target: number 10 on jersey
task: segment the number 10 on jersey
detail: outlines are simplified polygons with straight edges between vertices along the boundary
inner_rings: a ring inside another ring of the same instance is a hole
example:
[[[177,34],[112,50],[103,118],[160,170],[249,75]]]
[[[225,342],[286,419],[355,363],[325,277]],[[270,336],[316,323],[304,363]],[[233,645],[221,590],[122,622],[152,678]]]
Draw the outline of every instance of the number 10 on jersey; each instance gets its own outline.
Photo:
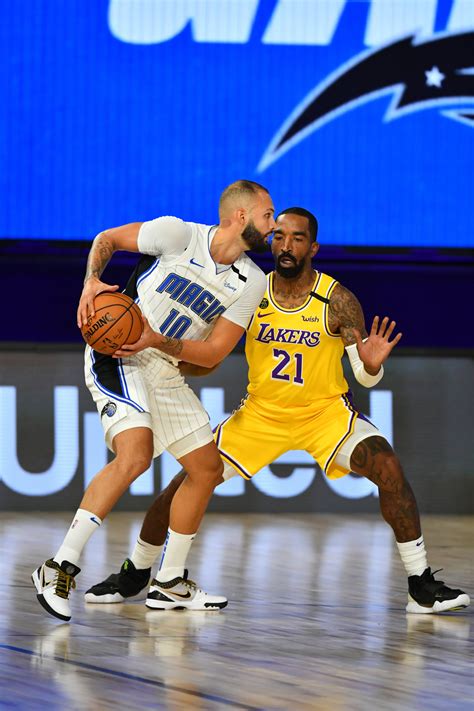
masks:
[[[189,317],[183,315],[179,316],[178,310],[173,308],[160,326],[160,330],[161,334],[168,337],[181,338],[191,325],[193,320]]]

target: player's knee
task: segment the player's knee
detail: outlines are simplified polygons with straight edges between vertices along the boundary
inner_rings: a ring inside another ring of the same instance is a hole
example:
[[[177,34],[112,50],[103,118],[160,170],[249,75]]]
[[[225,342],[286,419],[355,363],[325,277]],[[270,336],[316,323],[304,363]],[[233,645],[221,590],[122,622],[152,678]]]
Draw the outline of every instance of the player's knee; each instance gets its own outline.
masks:
[[[118,455],[115,461],[117,467],[123,476],[127,477],[130,481],[134,481],[139,476],[145,472],[149,467],[152,461],[152,456],[146,452],[144,452],[131,455]]]
[[[212,491],[218,484],[222,483],[222,476],[224,467],[221,458],[217,457],[212,462],[208,462],[206,467],[195,472],[188,472],[188,476],[195,481],[199,483],[199,485]]]

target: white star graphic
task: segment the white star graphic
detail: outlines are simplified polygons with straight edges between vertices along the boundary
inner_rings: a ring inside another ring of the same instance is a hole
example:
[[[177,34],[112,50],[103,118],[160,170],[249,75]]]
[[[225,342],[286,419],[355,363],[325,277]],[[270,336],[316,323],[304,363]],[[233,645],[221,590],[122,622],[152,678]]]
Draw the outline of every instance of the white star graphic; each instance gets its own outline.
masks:
[[[434,66],[431,70],[425,71],[426,81],[426,86],[430,87],[434,87],[441,88],[443,80],[445,79],[445,74],[441,73],[438,67]]]

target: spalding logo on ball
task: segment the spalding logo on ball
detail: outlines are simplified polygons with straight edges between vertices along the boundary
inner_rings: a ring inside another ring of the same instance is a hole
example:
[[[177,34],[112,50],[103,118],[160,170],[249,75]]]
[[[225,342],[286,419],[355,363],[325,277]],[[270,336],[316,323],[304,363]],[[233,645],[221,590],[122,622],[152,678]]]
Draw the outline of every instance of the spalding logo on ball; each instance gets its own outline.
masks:
[[[135,343],[140,337],[143,331],[143,322],[140,309],[130,297],[123,293],[111,292],[102,292],[95,297],[94,301],[95,315],[89,318],[86,325],[81,327],[81,333],[87,344],[97,352],[107,355],[111,355],[123,345]]]

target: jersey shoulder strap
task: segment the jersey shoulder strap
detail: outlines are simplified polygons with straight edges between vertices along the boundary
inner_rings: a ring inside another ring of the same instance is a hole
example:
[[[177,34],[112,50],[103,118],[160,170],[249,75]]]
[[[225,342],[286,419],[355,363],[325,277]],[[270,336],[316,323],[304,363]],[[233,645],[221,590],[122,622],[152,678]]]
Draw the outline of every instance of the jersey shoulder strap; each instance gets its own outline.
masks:
[[[338,283],[338,281],[326,274],[320,272],[315,285],[310,293],[312,297],[324,303],[328,304],[329,302],[330,296],[334,288]]]

